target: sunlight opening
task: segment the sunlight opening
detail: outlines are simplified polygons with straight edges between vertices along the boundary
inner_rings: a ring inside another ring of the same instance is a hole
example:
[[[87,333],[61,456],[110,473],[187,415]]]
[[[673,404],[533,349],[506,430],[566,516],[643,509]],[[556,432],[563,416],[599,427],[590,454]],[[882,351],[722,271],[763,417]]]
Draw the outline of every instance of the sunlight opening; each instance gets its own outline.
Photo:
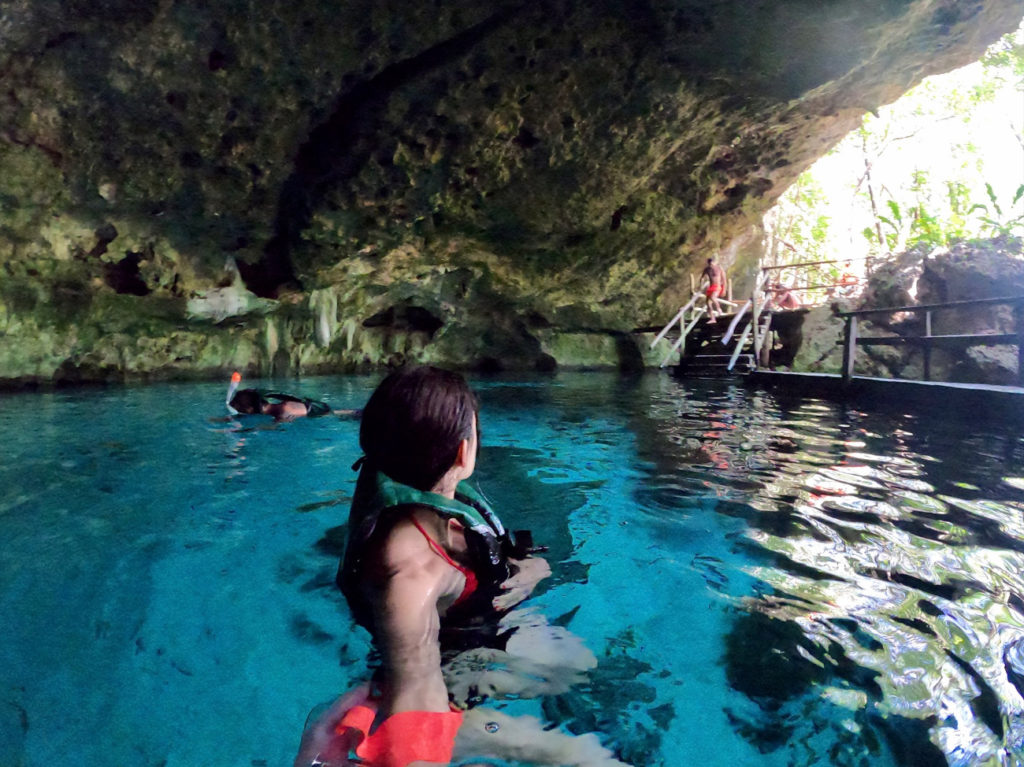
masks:
[[[856,296],[875,263],[913,248],[932,253],[964,240],[1024,235],[1024,24],[991,47],[980,61],[942,75],[930,77],[895,102],[866,115],[862,124],[802,174],[765,216],[762,266],[813,264],[778,271],[779,281],[794,289],[804,305],[822,303],[837,295]]]

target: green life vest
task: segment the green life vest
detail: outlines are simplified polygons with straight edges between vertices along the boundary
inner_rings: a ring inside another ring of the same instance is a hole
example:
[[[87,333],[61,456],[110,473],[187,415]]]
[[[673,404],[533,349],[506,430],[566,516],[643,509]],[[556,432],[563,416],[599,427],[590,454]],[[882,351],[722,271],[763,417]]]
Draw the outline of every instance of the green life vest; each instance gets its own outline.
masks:
[[[385,474],[364,465],[360,473],[349,516],[348,537],[344,558],[338,573],[338,584],[348,600],[358,621],[366,625],[366,615],[356,585],[367,544],[385,518],[408,508],[417,506],[429,508],[444,517],[458,520],[465,528],[471,568],[482,585],[502,583],[509,575],[507,557],[514,548],[512,537],[480,493],[463,481],[458,484],[454,500],[432,492],[419,490],[395,481]]]

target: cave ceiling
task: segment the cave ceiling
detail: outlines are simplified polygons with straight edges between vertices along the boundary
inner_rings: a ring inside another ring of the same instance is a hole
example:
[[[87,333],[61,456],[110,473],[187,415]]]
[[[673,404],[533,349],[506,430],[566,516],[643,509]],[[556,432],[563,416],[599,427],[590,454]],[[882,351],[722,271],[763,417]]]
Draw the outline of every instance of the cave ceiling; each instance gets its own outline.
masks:
[[[32,309],[43,294],[70,307],[48,321],[75,323],[75,307],[104,292],[133,297],[143,313],[173,317],[187,327],[187,298],[231,283],[231,262],[252,299],[299,304],[316,291],[332,290],[339,312],[362,320],[422,306],[446,322],[467,311],[533,318],[539,323],[624,330],[663,319],[689,287],[688,277],[704,257],[718,253],[732,271],[742,270],[756,248],[751,227],[795,178],[878,106],[892,101],[926,76],[968,63],[1022,20],[1021,0],[579,0],[399,2],[395,0],[67,0],[52,3],[6,0],[0,4],[0,64],[5,93],[0,102],[0,244],[5,272],[0,294],[8,318]]]

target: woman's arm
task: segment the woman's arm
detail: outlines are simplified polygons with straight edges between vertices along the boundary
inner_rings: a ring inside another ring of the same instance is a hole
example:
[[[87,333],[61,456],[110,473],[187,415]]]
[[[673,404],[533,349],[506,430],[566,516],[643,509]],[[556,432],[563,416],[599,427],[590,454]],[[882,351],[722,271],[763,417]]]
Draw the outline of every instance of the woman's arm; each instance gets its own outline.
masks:
[[[405,570],[390,577],[378,609],[376,619],[385,671],[386,686],[382,710],[386,716],[401,711],[448,711],[448,697],[440,667],[439,624],[436,590],[413,570]]]
[[[386,716],[402,711],[449,711],[448,696],[440,666],[438,601],[460,587],[461,575],[431,550],[422,534],[409,523],[398,523],[382,549],[383,580],[377,584],[373,601],[378,642],[383,656],[385,683],[381,711]]]

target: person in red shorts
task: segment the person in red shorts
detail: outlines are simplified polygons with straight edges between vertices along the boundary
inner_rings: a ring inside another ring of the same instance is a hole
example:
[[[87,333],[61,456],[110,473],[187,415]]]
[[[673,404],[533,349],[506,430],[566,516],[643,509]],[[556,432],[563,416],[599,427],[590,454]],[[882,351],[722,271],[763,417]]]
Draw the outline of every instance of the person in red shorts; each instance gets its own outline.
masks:
[[[716,313],[722,312],[718,297],[722,295],[724,289],[726,276],[722,267],[715,262],[714,258],[708,258],[706,266],[701,275],[701,284],[706,277],[709,283],[705,291],[705,296],[709,318],[708,324],[716,324]]]

